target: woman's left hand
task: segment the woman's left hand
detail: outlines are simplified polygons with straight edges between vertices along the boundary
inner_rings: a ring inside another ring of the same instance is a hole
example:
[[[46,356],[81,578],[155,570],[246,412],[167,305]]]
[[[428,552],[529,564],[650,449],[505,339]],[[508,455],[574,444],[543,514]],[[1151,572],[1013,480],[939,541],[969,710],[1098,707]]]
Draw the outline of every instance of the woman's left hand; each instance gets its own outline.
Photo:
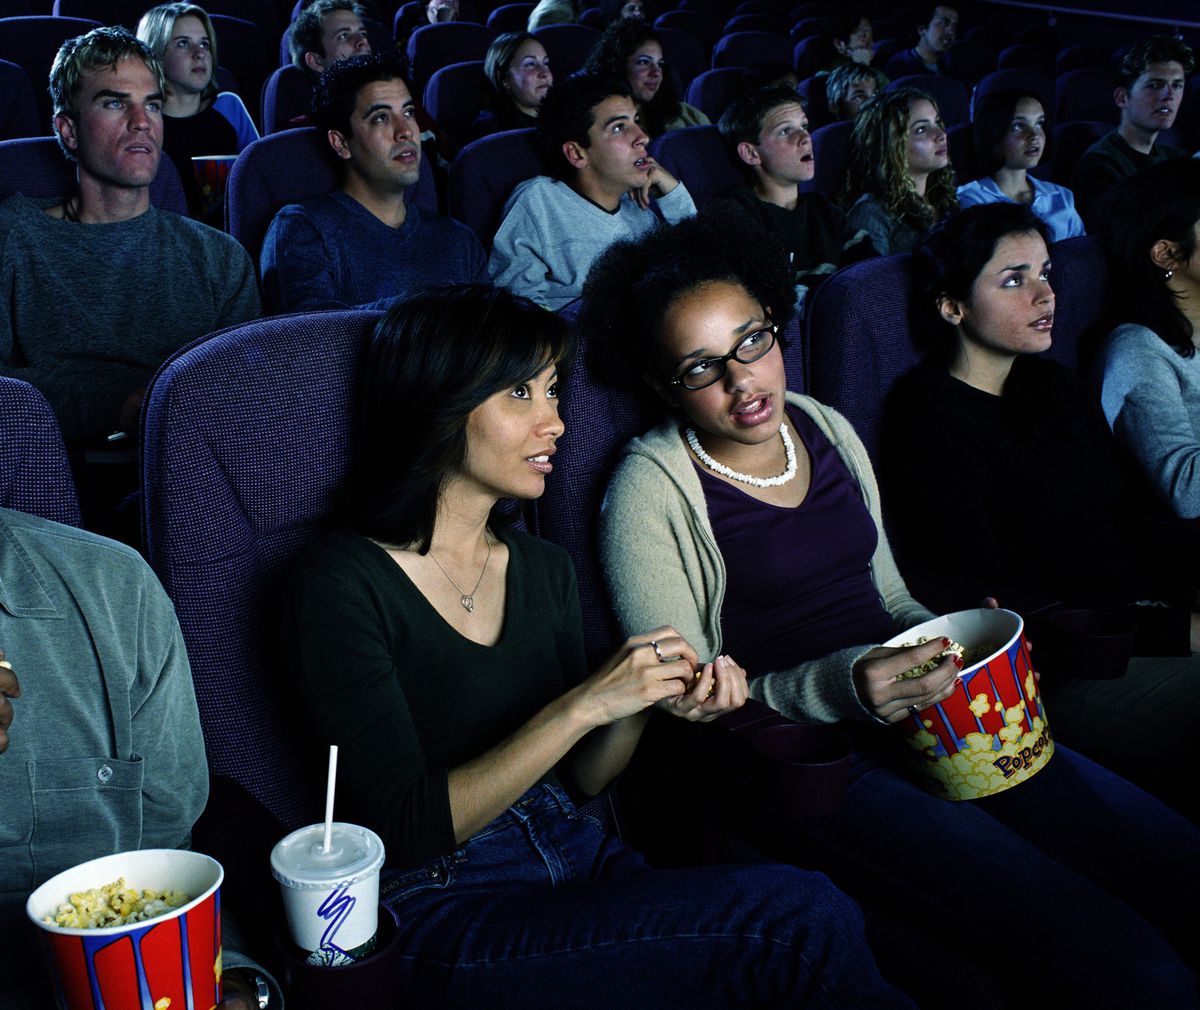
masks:
[[[748,685],[745,671],[729,656],[718,656],[714,662],[706,664],[701,668],[687,692],[683,695],[666,698],[657,703],[657,707],[668,713],[692,722],[709,722],[744,705],[748,697]]]

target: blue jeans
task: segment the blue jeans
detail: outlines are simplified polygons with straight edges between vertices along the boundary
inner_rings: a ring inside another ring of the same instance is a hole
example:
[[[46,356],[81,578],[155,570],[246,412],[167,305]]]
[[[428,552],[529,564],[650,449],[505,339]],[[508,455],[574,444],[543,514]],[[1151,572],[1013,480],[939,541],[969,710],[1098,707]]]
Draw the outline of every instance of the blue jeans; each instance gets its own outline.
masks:
[[[1169,1007],[1176,1010],[1197,1007],[1196,909],[1200,906],[1200,830],[1148,794],[1077,753],[1059,745],[1049,763],[1028,781],[997,795],[972,802],[950,802],[928,794],[882,757],[857,752],[846,801],[834,815],[811,819],[805,828],[824,844],[883,879],[912,909],[914,920],[963,938],[973,952],[1024,1005],[1090,1008]]]
[[[538,785],[455,852],[411,871],[385,873],[382,900],[397,922],[397,953],[407,968],[405,994],[415,1006],[486,1008],[706,1008],[729,1007],[912,1008],[915,1004],[879,976],[864,938],[860,910],[822,875],[776,864],[654,871],[590,817],[579,814],[558,786]]]

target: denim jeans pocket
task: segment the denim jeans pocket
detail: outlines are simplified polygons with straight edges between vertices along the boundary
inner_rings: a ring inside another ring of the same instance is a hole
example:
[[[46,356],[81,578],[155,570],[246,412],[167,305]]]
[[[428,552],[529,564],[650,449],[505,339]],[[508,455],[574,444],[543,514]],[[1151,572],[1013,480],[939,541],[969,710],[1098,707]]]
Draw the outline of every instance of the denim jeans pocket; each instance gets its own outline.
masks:
[[[402,871],[385,869],[380,881],[380,900],[398,926],[402,924],[400,906],[413,897],[433,891],[442,891],[449,887],[454,877],[453,863],[454,856],[437,858],[419,867]]]

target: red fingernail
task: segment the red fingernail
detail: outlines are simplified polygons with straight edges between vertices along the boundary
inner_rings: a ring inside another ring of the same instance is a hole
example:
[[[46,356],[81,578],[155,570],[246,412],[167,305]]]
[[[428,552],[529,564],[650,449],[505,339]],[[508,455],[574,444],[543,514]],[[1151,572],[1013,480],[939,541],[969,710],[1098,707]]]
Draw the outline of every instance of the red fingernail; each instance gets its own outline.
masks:
[[[952,643],[949,638],[943,637],[941,640],[942,645],[945,647],[949,647]]]
[[[957,668],[961,670],[963,668],[964,664],[962,659],[956,655],[952,657],[954,663]]]

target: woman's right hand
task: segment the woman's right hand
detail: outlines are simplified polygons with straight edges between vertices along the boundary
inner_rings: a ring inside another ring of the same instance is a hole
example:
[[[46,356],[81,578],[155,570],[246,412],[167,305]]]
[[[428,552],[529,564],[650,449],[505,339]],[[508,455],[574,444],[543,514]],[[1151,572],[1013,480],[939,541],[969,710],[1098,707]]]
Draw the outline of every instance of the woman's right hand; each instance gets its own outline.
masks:
[[[948,639],[936,639],[929,642],[904,648],[876,647],[859,659],[853,670],[855,685],[864,704],[880,719],[891,724],[907,717],[909,706],[924,709],[949,697],[956,688],[961,660],[952,655],[947,656],[932,670],[918,678],[899,680],[900,675],[938,656],[950,643]]]
[[[588,719],[595,725],[605,725],[642,711],[663,699],[682,695],[687,691],[698,665],[698,653],[673,627],[665,626],[648,633],[632,637],[581,686],[584,701],[588,706]],[[667,662],[660,661],[659,653]]]

